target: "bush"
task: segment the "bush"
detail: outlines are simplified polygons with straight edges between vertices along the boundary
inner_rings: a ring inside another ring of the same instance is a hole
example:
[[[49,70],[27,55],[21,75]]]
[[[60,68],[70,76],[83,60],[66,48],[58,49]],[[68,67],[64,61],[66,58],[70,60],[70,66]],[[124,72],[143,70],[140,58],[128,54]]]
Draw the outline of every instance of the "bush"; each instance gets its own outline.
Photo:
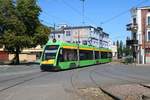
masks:
[[[127,56],[126,58],[125,56],[124,63],[128,64],[129,63],[133,63],[134,61],[132,56]]]

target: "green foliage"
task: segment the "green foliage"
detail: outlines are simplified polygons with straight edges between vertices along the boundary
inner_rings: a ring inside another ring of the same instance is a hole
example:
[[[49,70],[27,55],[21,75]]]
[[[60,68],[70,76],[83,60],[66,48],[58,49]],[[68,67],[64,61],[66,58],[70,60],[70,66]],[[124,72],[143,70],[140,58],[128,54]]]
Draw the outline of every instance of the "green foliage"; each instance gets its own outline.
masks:
[[[122,58],[124,53],[123,50],[124,50],[123,43],[121,40],[120,43],[117,39],[117,43],[115,44],[117,44],[117,48],[118,58]]]
[[[22,49],[27,47],[31,47],[32,42],[32,38],[28,36],[24,35],[20,36],[14,35],[15,34],[10,32],[12,31],[10,31],[6,32],[3,36],[3,41],[4,39],[3,44],[5,45],[5,49],[12,53],[15,53],[16,51],[16,47],[20,46],[18,47],[20,48],[19,53],[21,50]]]
[[[48,39],[48,34],[50,33],[50,29],[47,27],[41,24],[38,17],[39,17],[41,11],[40,7],[36,4],[36,0],[16,0],[16,2],[13,1],[15,0],[0,0],[0,37],[1,35],[0,42],[1,46],[2,44],[5,45],[5,50],[10,51],[8,52],[15,53],[18,57],[18,55],[24,47],[25,48],[29,48],[34,46],[34,47],[38,45],[42,45],[46,43]],[[17,64],[19,60],[18,59],[20,58],[16,57]]]
[[[124,42],[120,41],[120,45],[119,50],[121,58],[123,55],[123,43]]]
[[[118,40],[117,39],[116,45],[117,43],[117,58],[119,59],[121,57],[120,54],[120,44]]]
[[[25,24],[26,28],[26,34],[31,35],[35,34],[35,31],[38,25],[39,27],[40,23],[40,20],[39,22],[38,16],[39,16],[41,11],[40,7],[36,4],[36,0],[17,0],[16,3],[16,8],[18,12],[18,16],[21,21]]]
[[[42,46],[44,44],[48,41],[48,36],[50,32],[50,29],[47,27],[43,25],[41,25],[37,27],[35,31],[36,35],[35,33],[34,40],[35,46],[38,44]],[[42,40],[42,41],[41,42],[41,40]]]
[[[125,55],[126,56],[132,55],[132,50],[130,48],[126,46],[126,48],[124,45],[123,52]]]

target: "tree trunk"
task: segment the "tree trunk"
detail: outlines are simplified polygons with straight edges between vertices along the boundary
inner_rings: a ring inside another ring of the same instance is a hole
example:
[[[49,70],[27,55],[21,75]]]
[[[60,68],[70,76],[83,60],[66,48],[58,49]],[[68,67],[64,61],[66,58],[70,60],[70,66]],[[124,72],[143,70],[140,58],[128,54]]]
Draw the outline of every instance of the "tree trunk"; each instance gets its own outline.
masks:
[[[16,57],[15,62],[16,60],[15,64],[18,64],[16,65],[20,64],[19,57],[19,52],[16,52],[15,57],[16,55],[15,59]]]
[[[13,63],[17,65],[20,64],[19,58],[19,54],[20,50],[19,47],[16,47],[15,57],[14,58]]]

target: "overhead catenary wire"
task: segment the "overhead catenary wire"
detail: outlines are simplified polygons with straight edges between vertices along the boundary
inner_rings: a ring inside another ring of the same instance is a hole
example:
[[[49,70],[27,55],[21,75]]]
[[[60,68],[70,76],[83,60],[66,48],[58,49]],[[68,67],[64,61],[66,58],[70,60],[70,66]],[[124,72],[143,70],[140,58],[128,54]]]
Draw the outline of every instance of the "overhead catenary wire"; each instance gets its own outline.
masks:
[[[82,14],[79,10],[75,8],[67,2],[64,0],[60,0],[62,3],[68,7],[77,14],[80,15]],[[96,22],[90,18],[88,17],[84,14],[84,15],[81,16],[85,16],[83,17],[89,21],[89,22],[94,23],[95,26],[96,24]],[[84,7],[85,7],[85,6],[84,5]],[[85,14],[85,11],[84,12]],[[85,24],[85,21],[84,22]]]
[[[56,16],[52,14],[46,13],[48,12],[43,12],[44,16],[50,17],[55,21],[52,23],[56,23],[55,19],[56,20],[57,20],[61,21],[65,23],[71,24],[72,26],[72,23],[68,22],[70,21],[65,20],[60,17]]]
[[[53,24],[47,21],[45,21],[45,20],[40,18],[40,23],[41,21],[44,25],[45,24],[49,26],[52,26]]]
[[[149,1],[150,0],[145,0],[132,7],[114,16],[102,22],[101,21],[101,26],[110,22],[120,17],[129,12],[130,12],[131,9],[135,7],[141,6],[143,4]],[[115,37],[112,38],[114,38],[126,36],[124,35],[122,36],[122,33],[119,37],[119,35]]]
[[[127,13],[132,9],[130,8],[126,10],[108,19],[101,22],[102,25],[110,22],[114,20]],[[134,6],[132,7],[136,7],[140,6],[140,5],[145,3],[149,1],[150,0],[145,0],[141,2]]]
[[[110,22],[118,18],[127,13],[132,9],[130,8],[126,10],[108,19],[101,22],[101,26]],[[71,10],[78,14],[81,15],[81,12],[77,9],[64,0],[60,0],[62,3],[71,9],[73,9]],[[52,19],[56,18],[58,20],[64,21],[64,19],[60,18],[57,16],[55,16],[51,14],[50,15],[45,12],[44,13],[45,15],[54,18]],[[92,24],[96,26],[97,24],[94,20],[84,15],[85,19],[89,20],[87,21],[93,23],[95,24]],[[141,2],[134,6],[132,7],[136,7],[142,5],[140,4],[144,4],[144,3],[149,1],[150,0],[145,0]],[[65,22],[69,23],[71,22],[69,22],[65,20]],[[57,2],[59,1],[57,0],[56,0]]]

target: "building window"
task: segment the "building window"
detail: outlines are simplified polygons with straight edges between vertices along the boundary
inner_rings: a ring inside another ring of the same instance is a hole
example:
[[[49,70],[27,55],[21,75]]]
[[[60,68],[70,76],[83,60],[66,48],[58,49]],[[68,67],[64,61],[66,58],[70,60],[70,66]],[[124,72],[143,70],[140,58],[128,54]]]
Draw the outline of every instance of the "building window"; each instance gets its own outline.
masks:
[[[60,38],[60,35],[58,35],[58,38]]]
[[[80,41],[76,41],[76,44],[80,43]]]
[[[70,31],[66,31],[66,36],[70,36],[70,34],[71,36]]]
[[[87,45],[87,41],[85,39],[84,41],[83,39],[82,44]]]
[[[136,22],[136,18],[133,18],[133,23],[135,26]]]
[[[150,25],[150,16],[148,16],[148,25]]]
[[[148,31],[148,41],[150,41],[150,31]]]

